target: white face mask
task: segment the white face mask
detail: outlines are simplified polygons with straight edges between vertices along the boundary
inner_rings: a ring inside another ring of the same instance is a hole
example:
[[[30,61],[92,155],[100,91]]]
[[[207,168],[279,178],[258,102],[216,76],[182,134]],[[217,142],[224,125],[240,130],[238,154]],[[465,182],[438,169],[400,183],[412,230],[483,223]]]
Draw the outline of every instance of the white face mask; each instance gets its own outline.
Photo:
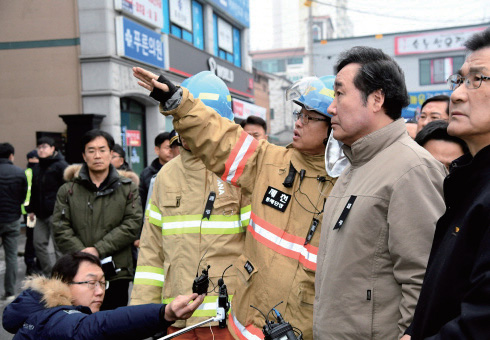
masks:
[[[342,172],[349,163],[349,161],[345,155],[341,147],[342,147],[343,143],[337,140],[333,136],[333,130],[330,134],[325,150],[325,166],[327,173],[330,177],[335,178],[339,177]]]

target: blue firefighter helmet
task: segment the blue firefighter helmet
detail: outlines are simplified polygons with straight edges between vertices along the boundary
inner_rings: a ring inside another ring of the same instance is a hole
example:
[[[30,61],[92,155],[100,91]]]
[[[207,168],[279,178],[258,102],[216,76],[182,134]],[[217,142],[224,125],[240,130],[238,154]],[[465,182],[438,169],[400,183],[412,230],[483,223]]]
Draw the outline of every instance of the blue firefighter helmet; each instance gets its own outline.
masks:
[[[314,111],[327,117],[331,117],[333,116],[326,111],[334,99],[334,94],[333,85],[335,76],[325,76],[321,78],[313,77],[306,77],[292,84],[286,91],[286,100],[291,100],[296,104],[310,111]]]
[[[181,86],[187,88],[194,98],[198,98],[207,106],[212,108],[223,117],[233,120],[235,118],[231,108],[231,95],[225,83],[213,73],[210,71],[203,71],[186,79],[182,82]]]

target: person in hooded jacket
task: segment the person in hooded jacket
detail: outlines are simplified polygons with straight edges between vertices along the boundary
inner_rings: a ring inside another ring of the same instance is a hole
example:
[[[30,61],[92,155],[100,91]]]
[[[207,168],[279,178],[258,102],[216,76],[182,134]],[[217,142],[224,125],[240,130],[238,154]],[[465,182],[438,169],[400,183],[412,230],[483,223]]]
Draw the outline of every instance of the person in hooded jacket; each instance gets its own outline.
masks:
[[[132,172],[123,172],[119,173],[111,163],[112,151],[114,141],[111,135],[104,131],[98,130],[90,130],[82,137],[81,142],[85,164],[71,166],[64,172],[67,182],[59,189],[53,216],[53,224],[56,241],[61,251],[66,254],[76,251],[83,251],[93,254],[102,260],[106,259],[110,270],[105,274],[111,284],[101,309],[105,310],[127,305],[129,284],[133,278],[134,274],[131,245],[138,237],[142,221],[142,210],[139,199],[138,190],[138,177]]]
[[[99,311],[106,289],[106,283],[99,259],[93,255],[82,252],[78,252],[62,256],[53,267],[51,278],[40,276],[28,277],[24,283],[24,291],[10,304],[6,307],[3,313],[3,327],[9,332],[15,334],[13,340],[37,340],[50,339],[63,340],[92,339],[128,339],[132,340],[143,339],[158,331],[164,330],[176,320],[188,318],[198,306],[202,303],[203,297],[196,294],[177,297],[171,304],[150,304],[127,307],[122,307],[112,311]]]
[[[52,268],[53,262],[48,251],[49,240],[53,235],[51,224],[53,211],[56,199],[56,195],[58,190],[64,182],[63,177],[63,172],[68,165],[60,151],[56,151],[55,142],[51,137],[42,137],[37,140],[37,151],[40,163],[34,164],[33,168],[31,199],[30,204],[26,207],[26,211],[30,220],[36,219],[36,224],[34,230],[34,248],[42,270],[45,276],[49,276]],[[55,257],[59,258],[62,254],[59,250],[54,241]]]

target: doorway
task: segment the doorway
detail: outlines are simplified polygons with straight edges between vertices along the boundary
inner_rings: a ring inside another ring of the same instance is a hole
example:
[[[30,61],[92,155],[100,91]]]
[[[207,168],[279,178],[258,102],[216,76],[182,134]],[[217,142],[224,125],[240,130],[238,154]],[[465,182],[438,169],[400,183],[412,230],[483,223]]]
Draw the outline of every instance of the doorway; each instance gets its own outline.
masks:
[[[121,134],[122,146],[126,152],[126,159],[132,170],[139,175],[145,167],[147,163],[146,156],[146,130],[145,109],[144,105],[130,98],[121,98],[120,102],[121,110]]]

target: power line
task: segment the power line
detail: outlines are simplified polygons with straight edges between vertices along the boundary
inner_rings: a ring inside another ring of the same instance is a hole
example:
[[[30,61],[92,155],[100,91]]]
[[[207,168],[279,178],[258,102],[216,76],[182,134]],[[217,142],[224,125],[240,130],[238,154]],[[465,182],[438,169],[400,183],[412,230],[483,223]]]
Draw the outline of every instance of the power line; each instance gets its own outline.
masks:
[[[350,8],[346,6],[340,6],[323,2],[318,0],[311,0],[315,3],[338,9],[342,9],[348,11],[371,15],[376,16],[387,18],[399,19],[419,22],[422,20],[425,22],[429,21],[435,23],[454,23],[454,19],[446,20],[433,20],[426,18],[417,18],[383,14],[365,10]],[[483,22],[485,19],[480,20]]]

